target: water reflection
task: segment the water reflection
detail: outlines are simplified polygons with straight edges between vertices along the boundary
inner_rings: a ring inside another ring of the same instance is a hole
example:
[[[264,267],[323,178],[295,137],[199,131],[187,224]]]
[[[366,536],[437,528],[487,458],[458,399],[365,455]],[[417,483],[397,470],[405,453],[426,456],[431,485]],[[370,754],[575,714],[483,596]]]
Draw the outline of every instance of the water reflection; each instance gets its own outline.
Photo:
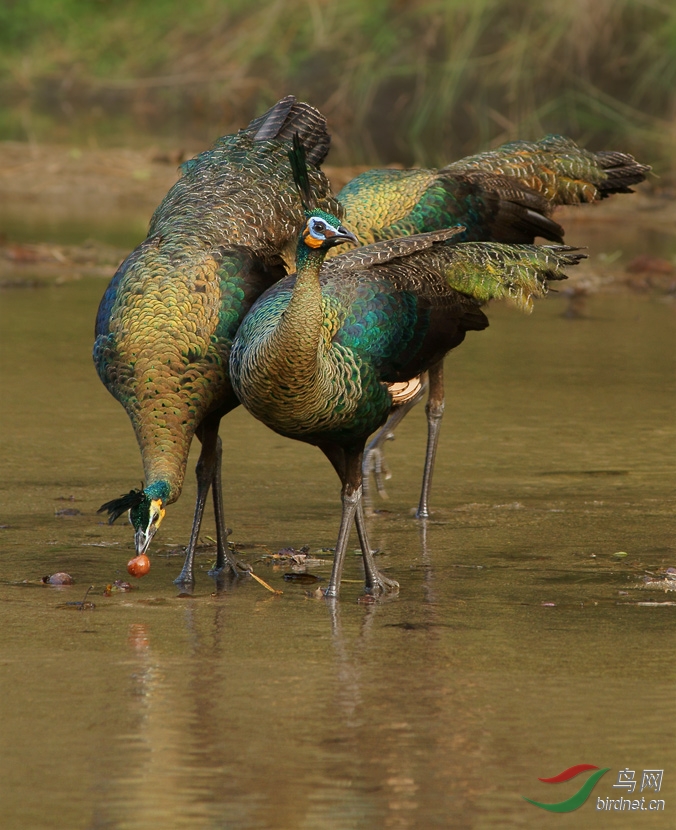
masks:
[[[185,603],[181,615],[186,653],[177,661],[153,645],[157,636],[165,641],[167,632],[151,623],[131,623],[127,628],[125,669],[128,679],[127,703],[131,728],[114,736],[114,754],[124,771],[110,783],[95,826],[148,827],[418,827],[421,805],[429,816],[444,816],[448,797],[471,808],[470,781],[479,777],[471,758],[482,752],[475,744],[480,716],[466,700],[442,681],[447,658],[436,626],[393,623],[385,606],[373,604],[345,607],[342,603],[307,600],[307,611],[316,624],[324,624],[326,634],[300,648],[291,639],[275,663],[286,677],[270,676],[271,653],[241,661],[235,654],[246,624],[222,594],[201,603]],[[401,656],[387,644],[394,637],[405,644],[406,659],[426,668],[416,679],[401,675]],[[282,604],[271,599],[256,605],[256,613],[278,619]]]
[[[549,800],[537,779],[576,764],[665,769],[665,800],[676,804],[673,606],[640,606],[639,601],[672,597],[646,588],[641,576],[674,565],[673,511],[676,369],[675,305],[651,298],[590,297],[582,319],[564,319],[565,299],[542,303],[530,319],[492,308],[490,329],[452,354],[447,369],[449,395],[432,500],[432,519],[414,522],[424,446],[424,413],[412,414],[387,450],[391,468],[390,501],[368,528],[383,566],[403,587],[389,603],[360,603],[362,576],[359,556],[348,558],[340,603],[311,599],[260,554],[291,546],[316,551],[334,542],[336,482],[314,449],[281,439],[237,411],[224,420],[226,516],[255,571],[284,594],[274,597],[250,579],[213,585],[209,554],[200,555],[193,596],[177,596],[173,585],[191,520],[192,481],[159,534],[151,572],[128,593],[103,594],[104,585],[124,576],[133,541],[128,526],[102,525],[95,509],[141,473],[129,422],[97,382],[90,362],[91,320],[103,286],[88,281],[38,292],[5,292],[0,310],[5,398],[2,436],[0,623],[0,693],[4,724],[0,734],[0,795],[7,827],[67,827],[184,828],[541,827],[543,818],[520,795]],[[605,826],[587,804],[574,820],[561,816],[560,827]],[[90,583],[96,610],[84,614],[57,607],[81,598]],[[76,585],[59,589],[41,584],[40,576],[62,570],[72,574]],[[594,793],[613,796],[610,773]],[[66,498],[80,514],[57,515]],[[651,827],[670,827],[668,815],[650,819]],[[635,830],[630,818],[617,815],[612,823]],[[312,566],[321,578],[329,564]]]

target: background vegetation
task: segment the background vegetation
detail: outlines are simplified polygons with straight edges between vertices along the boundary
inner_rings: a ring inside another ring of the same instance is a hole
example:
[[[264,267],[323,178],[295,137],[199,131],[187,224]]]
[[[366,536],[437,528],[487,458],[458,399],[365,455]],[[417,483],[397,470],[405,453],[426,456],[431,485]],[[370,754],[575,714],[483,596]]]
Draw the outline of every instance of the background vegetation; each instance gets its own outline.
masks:
[[[331,163],[441,163],[517,137],[537,137],[548,132],[567,133],[591,148],[612,147],[628,150],[663,169],[670,168],[676,137],[676,4],[670,0],[299,0],[43,0],[5,0],[0,6],[0,138],[102,145],[183,142],[191,147],[208,145],[215,136],[240,126],[288,91],[318,106],[329,118],[334,141]]]

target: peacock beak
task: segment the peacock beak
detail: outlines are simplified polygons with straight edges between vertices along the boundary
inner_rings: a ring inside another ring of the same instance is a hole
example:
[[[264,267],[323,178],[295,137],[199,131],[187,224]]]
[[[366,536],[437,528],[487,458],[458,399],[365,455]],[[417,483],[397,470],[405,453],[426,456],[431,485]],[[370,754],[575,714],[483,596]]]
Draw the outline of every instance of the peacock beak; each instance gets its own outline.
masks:
[[[135,544],[137,552],[139,556],[145,553],[149,546],[152,539],[159,527],[165,515],[164,503],[161,498],[151,500],[148,510],[148,518],[146,526],[139,526],[135,534]]]
[[[135,544],[137,556],[145,554],[156,531],[156,526],[151,526],[147,531],[141,528],[136,531],[135,536]]]
[[[359,241],[355,234],[348,230],[348,229],[341,225],[338,229],[338,233],[335,238],[339,241],[350,241],[359,246]]]

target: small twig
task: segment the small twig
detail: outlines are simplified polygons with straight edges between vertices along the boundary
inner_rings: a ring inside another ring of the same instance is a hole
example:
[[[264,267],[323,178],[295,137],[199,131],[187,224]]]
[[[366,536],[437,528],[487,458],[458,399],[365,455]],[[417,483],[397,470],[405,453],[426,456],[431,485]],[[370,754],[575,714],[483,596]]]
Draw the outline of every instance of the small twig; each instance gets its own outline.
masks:
[[[269,591],[276,595],[282,595],[283,591],[275,589],[266,582],[261,578],[257,576],[251,569],[248,573],[261,585]]]

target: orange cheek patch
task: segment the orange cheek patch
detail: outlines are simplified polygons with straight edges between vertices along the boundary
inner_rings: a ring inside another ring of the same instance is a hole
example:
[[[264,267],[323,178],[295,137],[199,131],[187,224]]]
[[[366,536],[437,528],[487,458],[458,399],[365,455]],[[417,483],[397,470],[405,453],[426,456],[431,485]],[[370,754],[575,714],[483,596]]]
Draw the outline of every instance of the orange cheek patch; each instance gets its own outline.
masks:
[[[306,230],[304,234],[304,241],[307,246],[315,249],[321,247],[323,243],[322,241],[315,238]]]

